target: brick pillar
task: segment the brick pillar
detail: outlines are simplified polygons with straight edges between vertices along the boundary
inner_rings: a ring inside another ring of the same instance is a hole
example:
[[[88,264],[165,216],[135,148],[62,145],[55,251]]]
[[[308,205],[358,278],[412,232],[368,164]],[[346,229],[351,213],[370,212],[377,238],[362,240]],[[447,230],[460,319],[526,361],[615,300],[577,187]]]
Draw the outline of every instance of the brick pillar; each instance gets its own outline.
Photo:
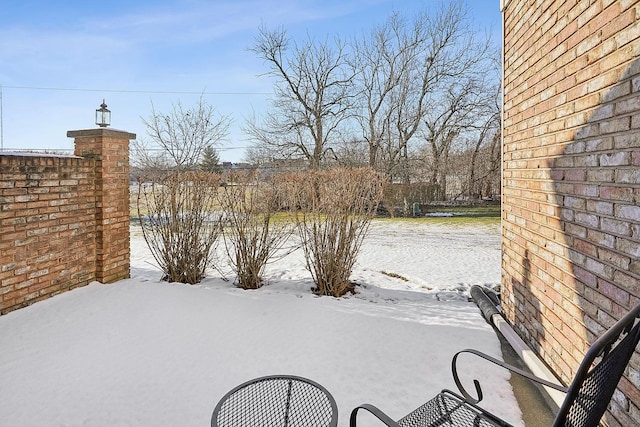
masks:
[[[109,283],[130,277],[130,257],[129,224],[130,220],[129,201],[129,141],[136,138],[135,134],[119,130],[103,128],[69,131],[66,136],[75,138],[75,155],[86,158],[90,158],[96,160],[95,183],[96,205],[96,280],[102,283]]]

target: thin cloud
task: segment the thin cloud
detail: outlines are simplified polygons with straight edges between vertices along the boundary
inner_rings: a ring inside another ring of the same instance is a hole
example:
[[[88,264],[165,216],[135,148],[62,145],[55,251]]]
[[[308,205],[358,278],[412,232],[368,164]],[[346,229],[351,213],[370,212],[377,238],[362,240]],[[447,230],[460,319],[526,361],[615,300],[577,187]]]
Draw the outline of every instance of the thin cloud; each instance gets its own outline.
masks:
[[[85,28],[115,37],[122,37],[134,43],[179,45],[197,43],[203,43],[248,31],[254,32],[263,21],[268,25],[286,26],[308,22],[310,23],[345,16],[383,2],[383,0],[365,0],[322,2],[300,1],[293,0],[273,2],[254,0],[227,2],[180,2],[130,14],[126,14],[109,19],[92,20],[85,23]]]
[[[151,4],[145,9],[108,18],[86,18],[73,26],[41,29],[31,26],[22,28],[18,22],[13,27],[0,31],[0,63],[6,66],[21,64],[31,66],[49,64],[55,69],[57,63],[66,68],[80,61],[93,62],[96,58],[117,55],[126,60],[131,59],[133,54],[144,54],[147,50],[162,46],[173,48],[195,44],[201,45],[235,35],[241,35],[233,42],[249,45],[255,32],[261,23],[271,26],[287,26],[321,21],[351,14],[380,3],[384,0],[366,0],[317,2],[292,0],[273,2],[254,0],[218,2],[178,2],[162,6]]]

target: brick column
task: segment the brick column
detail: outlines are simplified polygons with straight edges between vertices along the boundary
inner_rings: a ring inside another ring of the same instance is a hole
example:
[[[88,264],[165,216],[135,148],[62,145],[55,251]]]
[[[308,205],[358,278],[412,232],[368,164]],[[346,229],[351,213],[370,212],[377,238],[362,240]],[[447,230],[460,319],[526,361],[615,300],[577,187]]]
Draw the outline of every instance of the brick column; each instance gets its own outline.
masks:
[[[96,280],[103,283],[109,283],[130,277],[130,257],[129,224],[130,220],[129,201],[129,141],[136,138],[136,134],[114,129],[99,128],[95,129],[68,131],[66,136],[75,138],[75,155],[86,158],[90,158],[96,161],[95,181],[96,201]]]

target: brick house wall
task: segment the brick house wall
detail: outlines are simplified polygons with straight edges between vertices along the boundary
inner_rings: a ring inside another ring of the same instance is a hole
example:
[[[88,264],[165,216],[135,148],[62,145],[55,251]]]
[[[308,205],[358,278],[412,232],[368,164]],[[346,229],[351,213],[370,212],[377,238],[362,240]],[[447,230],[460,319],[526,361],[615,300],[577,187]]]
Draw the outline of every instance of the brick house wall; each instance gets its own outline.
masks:
[[[129,178],[128,143],[135,135],[120,131],[101,129],[83,131],[71,131],[68,136],[75,137],[76,154],[84,157],[41,156],[0,153],[0,315],[11,311],[96,280],[106,284],[129,276]]]
[[[522,337],[560,377],[565,383],[569,382],[590,343],[640,300],[640,0],[503,0],[504,44],[503,176],[503,306],[507,318]],[[640,423],[640,354],[636,353],[615,395],[606,420],[609,425],[630,426]]]

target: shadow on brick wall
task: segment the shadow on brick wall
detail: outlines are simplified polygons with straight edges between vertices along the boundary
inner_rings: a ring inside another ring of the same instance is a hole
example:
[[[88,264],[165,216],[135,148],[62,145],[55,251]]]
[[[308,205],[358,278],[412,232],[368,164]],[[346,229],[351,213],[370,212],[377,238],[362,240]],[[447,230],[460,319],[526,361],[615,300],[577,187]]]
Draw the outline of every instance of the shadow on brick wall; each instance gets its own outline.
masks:
[[[531,255],[529,250],[525,248],[524,256],[521,262],[522,270],[522,283],[517,284],[529,294],[535,296],[531,298],[527,298],[523,301],[524,307],[524,311],[531,314],[528,319],[531,327],[529,331],[520,330],[520,332],[532,336],[528,337],[532,343],[539,343],[545,341],[545,332],[540,314],[541,310],[539,298],[536,294],[536,289],[534,286],[534,276],[532,272],[533,267],[530,259]],[[540,354],[539,346],[533,349]]]
[[[615,70],[600,74],[594,80],[593,85],[602,85],[603,89],[594,92],[588,84],[577,85],[572,114],[566,121],[584,119],[569,144],[556,156],[548,152],[548,165],[553,185],[553,201],[557,206],[557,236],[546,240],[538,265],[541,269],[538,275],[543,279],[554,276],[550,282],[544,280],[553,309],[548,320],[551,324],[553,348],[542,349],[553,359],[558,360],[575,357],[571,371],[576,368],[580,356],[593,341],[632,307],[640,302],[640,60],[635,60],[619,77],[612,75]],[[611,425],[635,425],[636,421],[630,415],[640,407],[640,395],[637,372],[640,372],[640,354],[632,361],[635,383],[628,376],[622,379],[619,388],[633,403],[636,409],[627,409],[628,402],[624,397],[614,398],[608,420]],[[558,138],[565,134],[563,130],[553,134]],[[559,328],[554,323],[555,319],[563,325]],[[564,372],[565,379],[573,374]],[[546,262],[550,271],[543,268]]]

